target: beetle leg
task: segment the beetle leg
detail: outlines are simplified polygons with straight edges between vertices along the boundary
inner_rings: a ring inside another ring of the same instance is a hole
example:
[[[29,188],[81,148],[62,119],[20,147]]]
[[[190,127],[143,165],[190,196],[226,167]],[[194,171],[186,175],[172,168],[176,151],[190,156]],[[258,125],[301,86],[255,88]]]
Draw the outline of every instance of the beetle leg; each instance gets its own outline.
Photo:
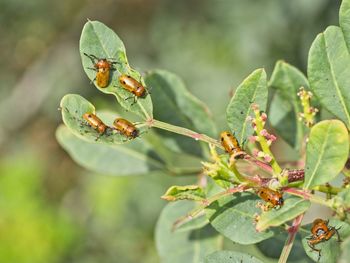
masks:
[[[95,61],[100,59],[95,56],[91,54],[83,53],[83,54],[89,58],[91,60],[92,64],[95,64]]]
[[[337,228],[334,228],[335,233],[337,234],[338,242],[342,242],[342,241],[339,234],[338,230],[342,229],[341,228],[341,226]]]
[[[133,96],[134,100],[132,104],[130,105],[133,106],[137,101],[136,96]]]
[[[152,87],[145,87],[146,90],[148,94],[151,94]]]
[[[132,96],[126,98],[123,100],[127,100],[134,97]]]
[[[315,244],[311,243],[312,240],[317,240],[315,239],[312,237],[311,236],[310,241],[307,241],[309,247],[314,251],[318,252],[318,260],[316,261],[319,261],[321,256],[321,249],[319,249],[315,248]]]

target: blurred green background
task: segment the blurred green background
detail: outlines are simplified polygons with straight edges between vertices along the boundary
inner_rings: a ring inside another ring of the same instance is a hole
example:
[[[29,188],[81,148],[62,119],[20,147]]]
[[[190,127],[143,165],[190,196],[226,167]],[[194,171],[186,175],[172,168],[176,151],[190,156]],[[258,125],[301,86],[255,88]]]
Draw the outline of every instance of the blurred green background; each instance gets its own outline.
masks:
[[[158,262],[153,236],[155,222],[165,202],[159,199],[168,186],[195,179],[179,178],[161,173],[144,176],[117,177],[91,173],[76,165],[55,141],[54,132],[60,121],[60,113],[57,109],[62,96],[67,93],[77,93],[87,98],[100,108],[115,108],[114,98],[103,95],[89,83],[81,65],[78,49],[78,43],[82,27],[87,19],[101,21],[113,29],[124,40],[131,65],[142,72],[155,68],[167,69],[182,77],[190,90],[208,105],[212,112],[219,128],[225,127],[225,108],[229,100],[229,94],[254,68],[265,67],[269,75],[277,59],[283,59],[305,71],[308,49],[315,36],[328,25],[337,23],[340,1],[328,0],[259,0],[222,0],[218,1],[202,0],[128,0],[121,1],[63,0],[58,1],[34,0],[29,1],[11,0],[0,0],[0,7],[0,81],[0,262],[77,262],[81,263],[104,262]]]

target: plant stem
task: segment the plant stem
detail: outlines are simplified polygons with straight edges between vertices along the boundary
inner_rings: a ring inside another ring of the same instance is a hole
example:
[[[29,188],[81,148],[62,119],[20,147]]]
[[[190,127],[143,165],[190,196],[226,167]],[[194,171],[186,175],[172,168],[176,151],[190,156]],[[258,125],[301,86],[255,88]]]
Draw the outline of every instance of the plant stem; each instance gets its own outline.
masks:
[[[292,225],[288,230],[289,234],[282,251],[278,263],[286,263],[291,250],[295,239],[295,237],[298,231],[298,229],[302,221],[304,214],[301,214],[295,218]]]
[[[160,121],[153,119],[147,121],[147,123],[149,127],[153,127],[165,130],[182,135],[193,138],[193,139],[203,141],[207,143],[212,144],[219,148],[223,149],[223,148],[219,142],[219,141],[208,136],[207,135],[198,133],[186,128],[181,127],[173,125]]]
[[[247,154],[246,154],[244,158],[244,160],[248,160],[247,161],[254,164],[258,166],[264,170],[271,173],[273,172],[273,170],[269,164],[268,166],[268,164],[261,161]]]
[[[324,185],[321,185],[317,186],[311,189],[318,191],[329,194],[335,195],[342,191],[344,189],[337,187]]]
[[[244,185],[240,185],[237,187],[230,188],[225,191],[224,191],[210,197],[210,198],[200,201],[203,203],[191,211],[186,215],[176,220],[173,225],[172,230],[174,230],[185,223],[188,222],[193,219],[200,215],[203,210],[211,204],[216,201],[222,197],[230,195],[237,192],[242,192],[249,188],[248,186]]]
[[[286,193],[287,193],[301,197],[306,200],[310,200],[311,202],[318,203],[318,204],[332,208],[332,204],[330,201],[326,200],[324,200],[324,198],[317,196],[303,190],[298,189],[294,188],[286,188],[282,190]]]
[[[281,167],[280,167],[271,151],[266,139],[261,133],[264,128],[264,124],[259,111],[257,108],[256,110],[254,110],[255,115],[256,131],[256,135],[257,135],[259,139],[258,141],[260,145],[263,152],[271,157],[271,162],[270,160],[271,166],[275,174],[279,177],[282,171]],[[283,178],[278,178],[281,179]]]

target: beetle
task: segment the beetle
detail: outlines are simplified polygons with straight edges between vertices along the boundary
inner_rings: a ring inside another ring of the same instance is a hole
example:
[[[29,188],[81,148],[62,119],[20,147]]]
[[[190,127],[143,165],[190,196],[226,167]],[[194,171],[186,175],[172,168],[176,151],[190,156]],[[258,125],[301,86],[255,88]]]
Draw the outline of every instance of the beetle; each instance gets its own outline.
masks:
[[[241,148],[238,141],[235,136],[228,131],[222,131],[220,135],[221,145],[224,147],[225,151],[231,155],[234,155],[235,158],[243,158],[245,153],[244,152]]]
[[[131,93],[135,96],[134,99],[134,104],[136,100],[136,98],[142,98],[146,96],[148,92],[147,88],[144,86],[138,81],[129,75],[123,74],[119,76],[119,82],[123,88]],[[128,98],[126,98],[126,100],[130,98],[132,98],[130,97]]]
[[[307,242],[309,247],[314,251],[318,252],[318,261],[320,260],[321,254],[321,249],[319,249],[315,248],[315,245],[322,242],[327,241],[335,234],[337,234],[338,242],[341,242],[340,236],[338,231],[341,227],[337,228],[328,225],[329,221],[330,220],[325,220],[318,218],[313,221],[313,223],[311,229],[311,233],[312,233],[311,237],[307,237],[308,241]]]
[[[87,68],[93,70],[97,72],[95,78],[97,86],[101,88],[104,88],[108,86],[110,81],[110,73],[113,68],[114,70],[113,65],[119,62],[114,62],[110,61],[105,58],[99,58],[94,55],[90,54],[84,53],[84,55],[91,59],[92,63],[94,67],[92,68]]]
[[[132,139],[136,138],[139,134],[139,132],[135,125],[128,121],[128,120],[122,118],[119,118],[115,119],[113,124],[115,129],[122,134],[131,139]]]
[[[83,115],[83,119],[85,119],[88,124],[93,128],[99,132],[101,134],[105,133],[108,127],[108,126],[103,123],[101,119],[94,114],[92,113],[86,113],[84,114]]]
[[[267,208],[273,208],[278,209],[282,207],[284,203],[283,195],[281,192],[273,190],[267,187],[259,187],[256,192],[259,197],[264,200],[268,204]]]

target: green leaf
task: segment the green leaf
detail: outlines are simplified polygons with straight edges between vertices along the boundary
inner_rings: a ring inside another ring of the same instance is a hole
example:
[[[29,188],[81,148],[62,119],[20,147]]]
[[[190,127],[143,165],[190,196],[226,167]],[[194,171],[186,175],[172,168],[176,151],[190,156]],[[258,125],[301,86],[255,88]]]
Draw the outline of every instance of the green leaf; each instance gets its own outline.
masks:
[[[62,116],[63,121],[73,134],[86,141],[91,142],[95,142],[113,145],[116,144],[121,144],[132,141],[125,136],[115,131],[111,130],[102,135],[101,135],[86,122],[83,118],[83,114],[88,113],[95,113],[95,107],[88,101],[84,98],[79,95],[73,94],[66,94],[62,99],[60,104]],[[109,118],[109,122],[105,119],[98,115],[98,116],[107,126],[112,126],[113,119]],[[140,133],[147,130],[144,126],[143,128],[139,129]],[[118,117],[116,114],[114,118]]]
[[[248,254],[240,253],[242,252],[230,251],[218,251],[211,254],[206,257],[204,262],[207,263],[240,263],[244,262],[245,263],[263,263],[260,260]]]
[[[342,31],[339,27],[330,26],[322,33],[317,36],[312,45],[309,52],[308,67],[308,74],[310,87],[313,92],[318,98],[321,104],[330,112],[336,116],[346,124],[349,129],[350,127],[350,75],[349,71],[350,65],[350,57]]]
[[[308,82],[304,74],[295,67],[285,62],[280,60],[276,64],[269,82],[269,86],[275,89],[285,99],[291,104],[294,105],[295,103],[299,104],[299,98],[297,95],[300,87],[308,88]],[[295,105],[296,110],[298,113],[301,109],[301,106]]]
[[[174,231],[177,232],[182,232],[199,229],[209,224],[209,220],[206,217],[204,213],[203,214],[196,217],[184,223],[177,227],[176,228]]]
[[[153,99],[157,106],[154,110],[155,119],[156,118],[163,121],[168,121],[175,125],[180,125],[191,129],[194,128],[199,132],[204,133],[210,136],[216,136],[217,134],[216,127],[213,121],[210,111],[205,104],[189,92],[185,86],[184,82],[176,75],[164,70],[155,70],[150,72],[145,76],[145,81],[148,87],[150,87],[155,95]]]
[[[343,204],[344,204],[346,209],[350,209],[350,188],[347,188],[345,189],[336,196],[339,197],[342,199]]]
[[[298,150],[300,146],[300,142],[303,131],[303,124],[299,121],[295,112],[292,105],[287,100],[283,98],[276,92],[271,102],[268,116],[268,120],[273,128],[277,131],[277,134],[283,138],[287,143],[293,147]]]
[[[310,206],[310,201],[295,197],[290,198],[286,199],[284,204],[279,210],[271,209],[270,211],[262,213],[256,226],[257,231],[263,231],[272,226],[278,226],[292,219],[305,212]]]
[[[348,157],[349,149],[349,137],[348,132],[344,124],[338,120],[326,120],[319,123],[312,127],[307,145],[306,152],[305,178],[304,185],[304,189],[311,189],[315,186],[323,184],[330,181],[340,173],[344,166]]]
[[[337,260],[340,254],[340,244],[337,240],[337,236],[335,233],[332,238],[328,240],[315,245],[315,249],[321,249],[321,257],[319,263],[333,263],[337,262]],[[350,225],[346,223],[336,219],[331,218],[328,225],[337,228],[341,239],[342,240],[349,236],[350,232]],[[307,238],[311,236],[311,234],[303,238],[302,243],[305,250],[308,256],[315,261],[319,260],[318,259],[318,252],[314,251],[309,247],[307,242]],[[307,228],[311,228],[310,224]]]
[[[350,1],[348,0],[343,0],[340,8],[339,17],[339,23],[343,33],[345,40],[345,41],[347,45],[349,51],[350,49]]]
[[[168,201],[187,200],[201,201],[201,200],[205,199],[205,193],[203,189],[197,185],[188,185],[186,186],[171,186],[161,198]]]
[[[283,249],[288,235],[286,231],[281,231],[273,237],[256,244],[256,246],[263,255],[267,257],[276,259],[280,258]],[[288,257],[288,263],[301,263],[312,262],[307,257],[301,241],[302,239],[300,232],[296,234],[292,249]]]
[[[300,87],[308,88],[308,82],[305,76],[298,69],[283,61],[278,61],[276,64],[268,85],[276,90],[275,96],[270,109],[271,110],[269,119],[272,125],[289,144],[295,148],[298,148],[303,137],[303,123],[298,120],[298,113],[303,111],[299,97],[297,95]],[[284,117],[288,117],[288,120],[285,120]],[[277,114],[279,118],[275,118]],[[288,125],[289,129],[286,129]]]
[[[257,232],[255,228],[255,215],[261,211],[260,209],[256,207],[257,202],[259,199],[255,195],[244,193],[219,199],[219,200],[211,204],[206,210],[207,217],[214,228],[219,232],[234,242],[241,244],[254,244],[273,236],[273,231]]]
[[[341,245],[341,250],[342,252],[339,259],[338,258],[338,263],[347,263],[349,262],[350,254],[350,238],[345,239]]]
[[[119,176],[126,175],[135,175],[146,174],[152,171],[164,169],[164,165],[159,160],[154,158],[152,154],[152,149],[146,144],[138,140],[133,140],[130,144],[113,146],[97,143],[89,142],[82,140],[70,132],[68,128],[62,125],[56,130],[56,138],[59,143],[68,153],[75,162],[88,169],[96,172]]]
[[[265,73],[264,69],[257,69],[246,78],[239,86],[236,90],[234,95],[231,100],[226,110],[226,116],[228,125],[237,138],[240,144],[241,144],[245,141],[247,137],[253,134],[253,129],[251,125],[250,121],[246,121],[248,116],[255,117],[251,108],[252,104],[258,104],[261,111],[266,111],[267,98],[268,94],[267,87],[266,73]]]
[[[143,83],[141,74],[130,67],[127,60],[125,47],[123,43],[115,32],[103,24],[97,21],[88,21],[84,26],[80,40],[80,52],[83,66],[86,73],[90,80],[93,81],[96,76],[96,72],[88,68],[93,67],[92,61],[83,53],[91,54],[99,58],[106,58],[119,63],[114,65],[115,70],[111,70],[110,84],[105,88],[100,88],[95,84],[96,88],[102,92],[108,94],[113,94],[117,99],[120,105],[128,111],[130,111],[140,116],[144,119],[152,119],[152,102],[151,97],[148,93],[145,98],[137,98],[136,103],[133,102],[133,99],[126,99],[134,96],[120,85],[118,78],[121,74],[125,74],[129,75],[142,83]]]
[[[172,232],[172,228],[173,224],[179,217],[184,215],[194,207],[193,202],[176,202],[174,203],[170,203],[163,209],[156,226],[155,237],[156,247],[162,263],[172,263],[187,262],[198,263],[203,262],[205,256],[219,249],[218,237],[214,230],[209,226],[196,230],[185,232]]]
[[[184,152],[179,153],[169,148],[164,142],[164,138],[153,132],[147,132],[147,138],[146,136],[147,141],[151,144],[154,150],[162,159],[166,164],[167,169],[171,172],[175,174],[188,174],[199,173],[202,169],[201,160],[203,160],[198,157]]]

